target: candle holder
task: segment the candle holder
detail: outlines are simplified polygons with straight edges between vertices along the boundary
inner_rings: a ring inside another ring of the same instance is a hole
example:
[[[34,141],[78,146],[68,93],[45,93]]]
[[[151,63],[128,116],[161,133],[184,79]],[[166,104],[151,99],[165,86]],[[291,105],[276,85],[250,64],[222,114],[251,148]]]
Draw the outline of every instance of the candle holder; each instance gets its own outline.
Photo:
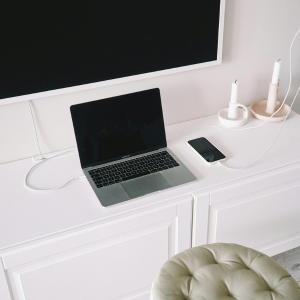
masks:
[[[247,107],[239,103],[237,103],[238,89],[238,82],[236,79],[232,84],[231,99],[229,103],[229,108],[227,108],[223,109],[218,112],[218,118],[220,123],[226,127],[240,127],[244,125],[247,121],[248,119],[248,112]],[[242,108],[242,110],[240,109],[238,108]]]
[[[272,114],[280,108],[281,104],[281,102],[277,101],[278,90],[279,86],[279,81],[278,84],[275,84],[271,83],[269,89],[268,99],[266,100],[260,100],[254,103],[251,107],[251,111],[254,117],[264,121],[268,119]],[[270,119],[269,118],[269,122],[276,122],[283,121],[288,113],[289,111],[289,106],[285,103],[280,110]]]
[[[229,103],[229,108],[221,109],[218,113],[218,118],[220,123],[226,127],[231,128],[241,127],[241,126],[245,125],[248,119],[248,112],[247,107],[241,104],[237,103]],[[233,110],[235,110],[234,114]]]

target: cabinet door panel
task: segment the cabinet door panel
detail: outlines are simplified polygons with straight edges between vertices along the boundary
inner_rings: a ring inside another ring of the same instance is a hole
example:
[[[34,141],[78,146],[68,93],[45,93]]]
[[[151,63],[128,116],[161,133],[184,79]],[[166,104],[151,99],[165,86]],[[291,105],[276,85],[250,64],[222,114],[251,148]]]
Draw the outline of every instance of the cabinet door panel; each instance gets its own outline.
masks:
[[[78,300],[87,299],[91,300],[95,299],[114,299],[130,293],[136,290],[147,288],[150,290],[152,282],[161,266],[168,258],[169,254],[168,243],[170,231],[169,227],[175,225],[171,223],[160,224],[160,228],[147,228],[142,232],[137,232],[135,236],[127,240],[122,236],[111,241],[107,244],[99,243],[82,247],[78,249],[22,265],[8,270],[8,273],[17,299],[35,300],[39,299],[48,300],[67,299]]]
[[[120,297],[112,299],[113,300],[149,300],[151,295],[151,289],[150,291],[148,286],[146,289],[143,289],[137,293],[136,291],[133,295],[132,293],[127,295],[123,295]]]
[[[192,242],[192,246],[195,247],[205,244],[207,244],[208,227],[209,209],[210,200],[209,198],[209,194],[194,193],[194,197],[193,218]]]
[[[22,247],[19,251],[13,251],[3,255],[3,259],[6,269],[35,260],[54,255],[63,251],[67,251],[88,244],[102,240],[108,239],[114,236],[125,234],[135,229],[165,221],[177,217],[177,206],[175,205],[169,207],[165,207],[147,212],[129,216],[125,218],[120,218],[111,222],[101,223],[98,225],[91,226],[82,230],[79,230],[70,234],[67,233],[63,236],[57,237],[38,243],[31,243],[30,245]]]
[[[150,298],[151,293],[150,291],[142,295],[139,295],[139,296],[132,298],[128,298],[124,300],[149,300]]]
[[[88,228],[60,236],[23,246],[2,255],[3,264],[7,272],[13,295],[15,300],[55,300],[59,299],[70,300],[85,299],[118,300],[133,299],[140,300],[149,299],[151,286],[162,264],[177,252],[191,247],[192,207],[192,196],[177,198],[177,202],[164,206],[158,206],[108,222],[97,225],[92,225]]]
[[[192,201],[187,201],[189,202],[185,202],[178,205],[178,211],[176,221],[177,233],[175,237],[176,239],[176,244],[175,253],[179,253],[191,247],[192,241],[192,233],[191,235],[192,227],[192,212],[193,208],[192,205]]]
[[[1,259],[0,260],[0,299],[3,300],[11,300],[9,289],[8,287],[6,278]]]
[[[297,185],[292,187],[292,182],[287,189],[287,184],[272,189],[268,189],[269,193],[251,198],[251,194],[243,200],[239,198],[226,202],[211,206],[210,215],[210,219],[209,242],[224,242],[235,243],[261,250],[265,244],[275,245],[278,240],[282,241],[292,235],[297,234],[300,230],[300,187],[297,180]]]
[[[299,166],[289,168],[288,170],[280,170],[272,172],[272,175],[269,174],[265,175],[263,174],[249,179],[245,182],[243,181],[234,185],[216,190],[211,193],[211,204],[215,204],[235,198],[240,197],[269,188],[275,187],[282,184],[290,182],[294,180],[300,179],[300,170]]]

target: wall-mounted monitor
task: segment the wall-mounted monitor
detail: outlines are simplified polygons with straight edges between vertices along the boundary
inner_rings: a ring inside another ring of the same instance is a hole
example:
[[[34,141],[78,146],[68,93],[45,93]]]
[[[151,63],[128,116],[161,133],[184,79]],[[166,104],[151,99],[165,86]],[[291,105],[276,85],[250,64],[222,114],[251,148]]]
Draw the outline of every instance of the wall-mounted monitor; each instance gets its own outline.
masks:
[[[108,85],[195,69],[220,64],[222,52],[225,0],[71,0],[59,0],[43,1],[32,0],[28,1],[6,1],[1,4],[0,59],[0,104],[40,98]]]

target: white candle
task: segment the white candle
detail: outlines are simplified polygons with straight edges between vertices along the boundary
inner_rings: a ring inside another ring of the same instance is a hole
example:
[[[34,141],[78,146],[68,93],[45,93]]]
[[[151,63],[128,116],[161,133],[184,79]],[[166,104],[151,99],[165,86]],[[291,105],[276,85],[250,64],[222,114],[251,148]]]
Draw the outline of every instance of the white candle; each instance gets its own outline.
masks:
[[[275,62],[273,74],[272,79],[272,84],[273,84],[277,85],[278,83],[280,71],[281,61],[279,58],[279,60]]]
[[[231,101],[229,102],[233,103],[237,103],[238,86],[238,82],[236,79],[236,81],[232,83],[231,99]]]

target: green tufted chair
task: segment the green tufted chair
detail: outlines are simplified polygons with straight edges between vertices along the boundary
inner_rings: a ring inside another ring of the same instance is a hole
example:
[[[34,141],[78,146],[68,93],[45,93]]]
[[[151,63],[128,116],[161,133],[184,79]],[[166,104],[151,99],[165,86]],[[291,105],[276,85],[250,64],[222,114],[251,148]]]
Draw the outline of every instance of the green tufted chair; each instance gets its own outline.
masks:
[[[278,264],[271,258],[255,250],[235,244],[216,243],[193,248],[187,250],[174,256],[163,265],[153,285],[151,297],[155,300],[181,300],[185,299],[194,300],[230,300],[234,299],[239,300],[300,300],[300,288],[298,284],[285,269]]]

